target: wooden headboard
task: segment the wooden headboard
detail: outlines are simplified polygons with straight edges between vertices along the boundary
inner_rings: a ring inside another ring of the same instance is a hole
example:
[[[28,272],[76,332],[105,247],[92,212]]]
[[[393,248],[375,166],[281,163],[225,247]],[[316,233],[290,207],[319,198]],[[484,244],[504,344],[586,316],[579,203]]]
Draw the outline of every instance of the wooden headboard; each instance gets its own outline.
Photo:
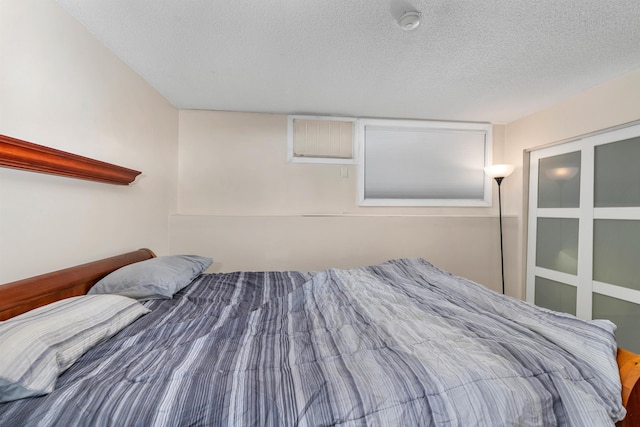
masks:
[[[139,250],[88,263],[2,285],[0,285],[0,321],[16,316],[25,312],[61,299],[86,294],[95,283],[108,274],[123,266],[155,257],[154,253],[149,249],[139,249]]]
[[[123,266],[156,257],[150,249],[139,249],[139,250],[73,267],[10,283],[0,286],[0,320],[4,320],[38,307],[58,300],[74,296],[83,295],[99,280],[111,272]],[[627,417],[616,425],[622,427],[629,427],[640,426],[640,380],[640,355],[619,348],[617,358],[622,384],[622,395],[623,403],[627,409]]]

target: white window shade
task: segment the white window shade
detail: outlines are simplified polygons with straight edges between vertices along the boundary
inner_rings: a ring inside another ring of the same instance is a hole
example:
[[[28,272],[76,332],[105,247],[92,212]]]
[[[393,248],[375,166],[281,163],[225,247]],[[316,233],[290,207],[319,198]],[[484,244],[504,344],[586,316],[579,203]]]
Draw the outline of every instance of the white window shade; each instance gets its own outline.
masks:
[[[490,163],[491,125],[462,123],[367,120],[360,124],[362,161],[360,175],[360,204],[374,206],[392,205],[397,206],[488,206],[491,201],[491,183],[484,172],[484,166]]]

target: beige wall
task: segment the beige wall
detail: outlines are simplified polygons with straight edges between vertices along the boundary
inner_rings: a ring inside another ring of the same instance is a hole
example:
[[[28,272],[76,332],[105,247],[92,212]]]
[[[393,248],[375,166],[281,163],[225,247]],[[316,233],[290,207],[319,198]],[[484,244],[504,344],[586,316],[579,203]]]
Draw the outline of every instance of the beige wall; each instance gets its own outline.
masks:
[[[95,39],[52,0],[0,0],[0,133],[29,141],[142,171],[133,186],[124,187],[8,169],[0,167],[0,284],[145,246],[165,254],[168,249],[168,214],[177,210],[177,110]]]
[[[265,215],[320,214],[374,214],[389,215],[393,214],[465,216],[497,216],[497,204],[494,208],[361,207],[357,206],[357,165],[345,165],[294,163],[287,162],[287,115],[193,110],[181,110],[179,124],[180,155],[179,178],[179,213],[194,215]],[[504,148],[504,126],[494,126],[494,158],[499,159]],[[348,178],[341,178],[341,168],[348,168]]]
[[[213,271],[297,270],[314,271],[330,268],[346,268],[378,263],[386,260],[404,257],[423,257],[438,267],[487,285],[495,290],[500,290],[498,221],[496,217],[356,216],[227,216],[205,215],[196,216],[178,215],[172,217],[170,222],[172,234],[171,249],[177,253],[201,253],[214,257]],[[516,228],[515,218],[505,221],[505,234],[512,237]]]
[[[170,219],[170,251],[199,253],[215,257],[214,269],[225,271],[247,269],[284,269],[315,270],[335,266],[352,266],[376,263],[387,259],[407,256],[422,257],[456,274],[465,276],[496,289],[500,287],[500,275],[497,206],[491,208],[357,207],[357,183],[356,166],[287,163],[287,117],[283,115],[204,111],[179,111],[179,214]],[[504,128],[498,125],[494,131],[496,158],[501,158],[504,146]],[[508,233],[515,228],[515,218],[505,218]],[[341,178],[342,167],[348,167],[348,178]]]
[[[151,247],[159,253],[193,252],[216,257],[215,269],[226,271],[240,269],[309,269],[367,264],[404,256],[422,256],[439,266],[497,289],[500,285],[497,204],[490,208],[358,208],[356,201],[356,166],[348,166],[349,177],[341,178],[341,166],[286,163],[286,116],[278,115],[176,110],[74,21],[53,0],[0,0],[0,57],[3,67],[0,76],[0,133],[143,171],[131,187],[121,187],[0,168],[0,283],[13,280],[143,246]],[[519,168],[503,184],[505,219],[505,259],[508,294],[523,296],[523,150],[640,119],[640,70],[505,126],[494,126],[494,162],[515,163]]]
[[[340,165],[286,164],[286,116],[204,111],[180,111],[180,193],[179,214],[170,219],[171,249],[204,251],[218,260],[217,269],[224,271],[239,269],[315,269],[333,265],[360,265],[398,256],[421,256],[456,274],[463,275],[495,289],[500,285],[499,247],[497,237],[497,205],[486,208],[362,208],[356,204],[356,166],[349,166],[349,178],[340,178]],[[494,126],[494,163],[510,163],[518,165],[514,173],[502,185],[505,222],[505,269],[507,294],[524,298],[524,233],[526,221],[523,205],[526,186],[522,167],[525,150],[640,119],[640,70],[592,89],[506,126]],[[199,238],[194,235],[196,225],[206,231]],[[475,229],[484,231],[464,233]]]
[[[640,119],[640,69],[624,76],[601,85],[532,115],[506,125],[505,161],[515,164],[517,168],[513,175],[504,181],[503,185],[506,194],[504,206],[506,215],[515,215],[518,219],[518,231],[514,236],[519,240],[510,243],[517,251],[517,255],[507,267],[511,275],[518,278],[520,285],[517,296],[524,297],[524,252],[526,222],[524,201],[526,178],[523,174],[523,159],[525,150],[632,122]]]

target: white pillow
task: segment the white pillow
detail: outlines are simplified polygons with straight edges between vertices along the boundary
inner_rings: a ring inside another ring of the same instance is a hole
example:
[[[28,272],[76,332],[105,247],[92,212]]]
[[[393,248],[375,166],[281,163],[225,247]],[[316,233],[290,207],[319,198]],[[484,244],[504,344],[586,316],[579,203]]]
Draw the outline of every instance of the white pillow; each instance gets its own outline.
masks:
[[[135,263],[122,267],[106,276],[97,283],[89,290],[88,294],[114,294],[126,296],[140,300],[157,299],[170,299],[177,292],[189,284],[213,263],[211,258],[192,255],[175,255],[173,256],[163,256]]]
[[[53,391],[58,376],[68,368],[83,354],[98,343],[114,335],[126,326],[150,311],[133,299],[116,295],[75,296],[33,310],[0,323],[0,403],[32,396],[47,394]]]

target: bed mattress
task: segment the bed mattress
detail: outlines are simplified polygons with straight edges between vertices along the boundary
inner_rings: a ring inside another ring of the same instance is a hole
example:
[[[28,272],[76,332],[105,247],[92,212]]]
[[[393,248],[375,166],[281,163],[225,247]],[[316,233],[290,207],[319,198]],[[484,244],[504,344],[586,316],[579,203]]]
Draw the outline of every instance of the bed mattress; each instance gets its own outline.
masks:
[[[616,358],[615,326],[607,321],[586,322],[500,295],[472,282],[447,273],[420,259],[400,259],[369,267],[315,272],[243,272],[202,275],[171,299],[147,301],[151,312],[88,352],[59,378],[55,390],[49,395],[0,404],[0,425],[173,426],[306,426],[333,425],[350,426],[376,425],[431,426],[532,426],[571,425],[580,427],[610,425],[624,416]]]

